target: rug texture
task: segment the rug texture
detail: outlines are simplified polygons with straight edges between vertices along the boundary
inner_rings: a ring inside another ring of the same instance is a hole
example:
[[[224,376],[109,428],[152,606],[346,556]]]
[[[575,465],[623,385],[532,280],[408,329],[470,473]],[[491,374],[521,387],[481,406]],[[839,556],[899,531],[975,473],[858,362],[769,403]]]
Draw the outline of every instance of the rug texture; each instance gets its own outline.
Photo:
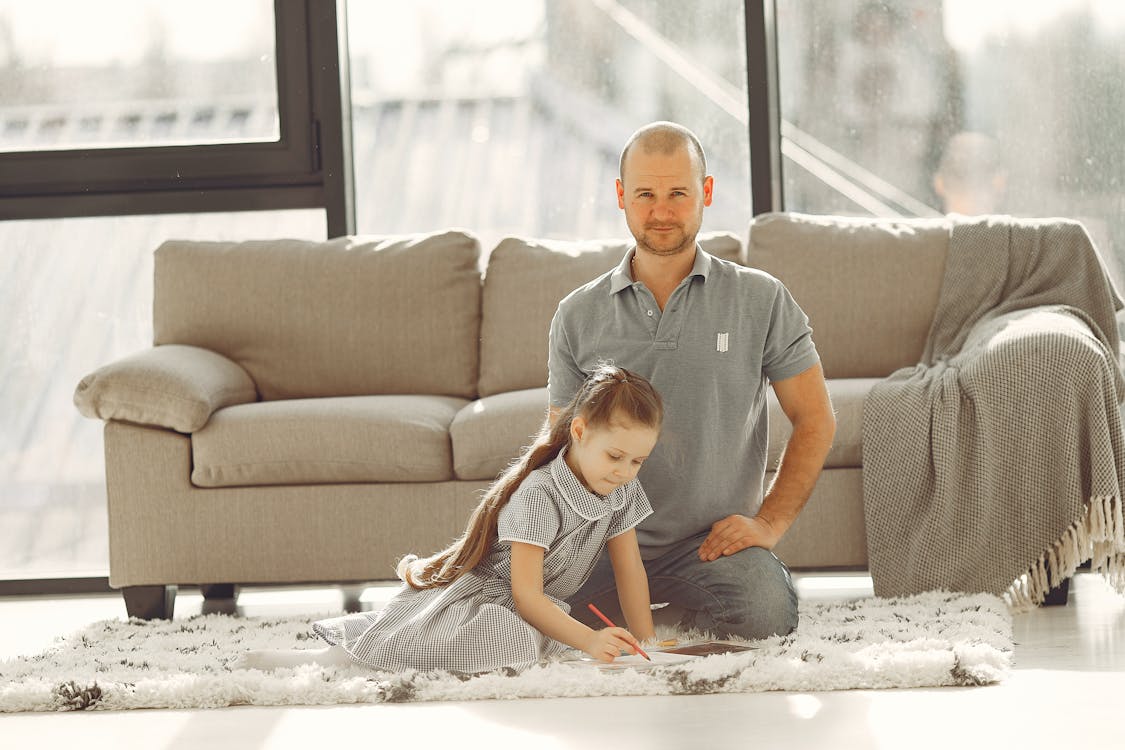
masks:
[[[562,660],[545,663],[517,674],[499,672],[470,676],[433,672],[378,673],[358,667],[328,668],[310,665],[268,672],[229,668],[229,663],[246,650],[261,648],[317,648],[325,645],[312,634],[311,622],[324,615],[293,618],[247,618],[210,614],[179,621],[103,620],[61,640],[42,654],[0,662],[0,712],[222,707],[236,705],[298,705],[630,695],[655,695],[988,685],[1003,680],[1012,666],[1011,620],[1007,606],[998,596],[929,592],[895,599],[872,598],[846,603],[801,605],[799,628],[791,635],[756,641],[754,650],[705,657],[646,670],[602,671],[587,662]],[[658,636],[698,637],[661,629]]]

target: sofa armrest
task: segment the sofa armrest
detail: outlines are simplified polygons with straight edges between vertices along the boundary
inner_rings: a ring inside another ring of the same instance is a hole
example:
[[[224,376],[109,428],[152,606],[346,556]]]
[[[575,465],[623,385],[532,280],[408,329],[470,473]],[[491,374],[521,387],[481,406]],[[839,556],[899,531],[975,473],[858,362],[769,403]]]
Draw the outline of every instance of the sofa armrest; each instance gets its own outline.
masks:
[[[190,434],[205,425],[213,412],[225,406],[257,401],[257,392],[254,382],[242,367],[221,354],[194,346],[167,344],[137,353],[100,368],[82,379],[75,391],[74,402],[80,413],[87,417],[130,422],[167,428]]]

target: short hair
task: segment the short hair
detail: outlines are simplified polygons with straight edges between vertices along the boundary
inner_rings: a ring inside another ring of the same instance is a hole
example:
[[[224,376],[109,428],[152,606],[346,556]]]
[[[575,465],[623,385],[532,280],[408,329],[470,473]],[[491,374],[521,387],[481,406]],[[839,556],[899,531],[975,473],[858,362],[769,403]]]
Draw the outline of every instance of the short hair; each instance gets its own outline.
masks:
[[[642,127],[631,135],[621,152],[619,166],[619,177],[624,183],[624,163],[629,152],[634,145],[639,144],[648,153],[657,152],[670,155],[682,147],[696,155],[700,171],[699,180],[703,181],[707,174],[706,159],[702,145],[694,133],[684,126],[668,121],[656,121]]]

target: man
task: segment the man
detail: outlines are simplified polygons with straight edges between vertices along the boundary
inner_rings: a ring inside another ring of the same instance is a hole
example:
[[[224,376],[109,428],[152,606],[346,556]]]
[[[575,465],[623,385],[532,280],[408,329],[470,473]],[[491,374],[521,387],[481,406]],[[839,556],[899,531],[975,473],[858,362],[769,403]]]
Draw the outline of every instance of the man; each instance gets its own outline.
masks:
[[[933,179],[933,189],[942,202],[944,212],[971,216],[998,213],[1007,187],[1007,173],[1001,161],[999,147],[994,139],[981,133],[963,131],[953,136],[947,145]]]
[[[779,281],[767,274],[708,256],[696,243],[704,208],[712,203],[714,180],[707,173],[703,149],[692,132],[674,123],[656,122],[639,129],[622,149],[617,199],[637,244],[615,269],[571,293],[560,304],[551,325],[549,361],[550,421],[597,363],[608,360],[648,377],[664,398],[666,414],[659,442],[638,475],[656,511],[637,530],[654,602],[669,602],[682,624],[731,637],[753,639],[790,632],[797,624],[797,598],[787,567],[770,551],[797,517],[811,493],[833,439],[836,424],[806,317]],[[766,390],[768,380],[794,429],[769,490],[763,493],[767,441]],[[615,584],[608,559],[603,559],[571,603],[572,615],[596,626],[586,605],[592,602],[606,612],[618,611]]]

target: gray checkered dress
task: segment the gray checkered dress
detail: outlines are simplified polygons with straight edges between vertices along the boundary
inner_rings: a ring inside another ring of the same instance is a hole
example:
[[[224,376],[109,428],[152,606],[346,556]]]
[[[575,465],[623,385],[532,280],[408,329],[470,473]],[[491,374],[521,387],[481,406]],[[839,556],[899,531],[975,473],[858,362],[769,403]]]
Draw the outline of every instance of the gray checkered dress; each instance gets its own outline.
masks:
[[[588,578],[608,539],[632,529],[653,511],[637,479],[602,497],[586,490],[561,456],[532,473],[517,490],[498,516],[499,538],[488,557],[472,570],[446,586],[418,591],[404,585],[381,611],[351,614],[314,623],[315,632],[330,644],[343,646],[355,661],[379,670],[442,670],[475,673],[506,667],[522,669],[563,652],[569,647],[540,633],[517,614],[511,588],[510,541],[520,541],[545,548],[543,579],[545,594],[565,611],[570,612],[565,600],[574,594]]]

